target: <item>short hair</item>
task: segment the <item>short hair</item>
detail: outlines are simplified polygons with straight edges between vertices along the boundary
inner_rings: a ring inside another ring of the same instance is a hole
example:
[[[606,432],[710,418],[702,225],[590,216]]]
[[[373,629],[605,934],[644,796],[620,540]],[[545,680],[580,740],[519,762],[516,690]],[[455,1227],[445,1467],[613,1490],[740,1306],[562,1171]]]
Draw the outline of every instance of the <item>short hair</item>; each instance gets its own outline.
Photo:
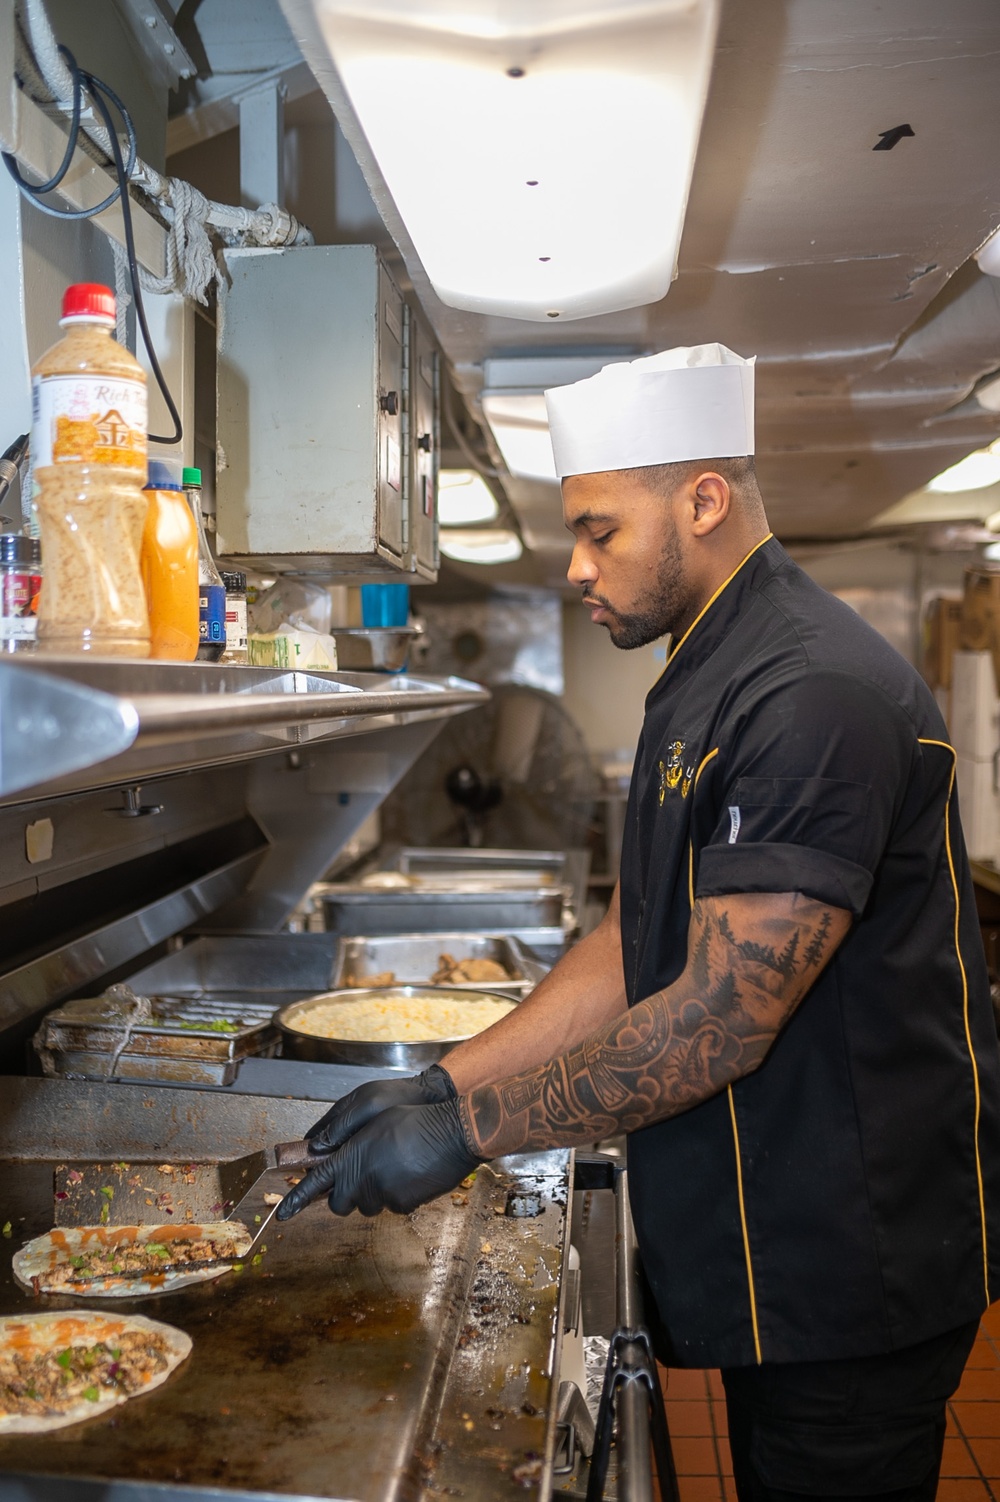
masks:
[[[710,471],[720,474],[737,494],[756,500],[760,497],[753,455],[735,457],[695,459],[635,468],[632,472],[651,489],[660,495],[669,496],[686,480],[696,473]]]

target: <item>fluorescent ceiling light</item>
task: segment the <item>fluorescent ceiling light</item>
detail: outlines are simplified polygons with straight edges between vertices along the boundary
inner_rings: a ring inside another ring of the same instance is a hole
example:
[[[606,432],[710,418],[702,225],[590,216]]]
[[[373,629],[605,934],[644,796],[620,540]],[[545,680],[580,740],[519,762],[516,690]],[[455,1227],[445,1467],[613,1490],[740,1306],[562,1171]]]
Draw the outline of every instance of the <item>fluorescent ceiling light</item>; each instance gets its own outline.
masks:
[[[994,376],[978,386],[974,394],[978,403],[983,409],[993,412],[1000,412],[1000,376]]]
[[[449,529],[440,534],[440,552],[457,561],[478,564],[497,564],[515,561],[522,556],[523,548],[520,539],[515,532],[504,529],[463,530]]]
[[[720,0],[378,0],[313,0],[327,46],[385,182],[433,287],[443,302],[459,309],[539,321],[581,318],[656,302],[666,294],[674,273],[714,50]]]
[[[966,522],[977,522],[989,525],[989,519],[995,512],[1000,520],[997,506],[1000,501],[1000,487],[985,487],[981,490],[957,492],[953,494],[935,493],[923,489],[909,494],[870,520],[866,525],[867,531],[888,527]]]
[[[493,357],[484,362],[484,388],[481,398],[481,406],[509,471],[515,476],[557,482],[544,397],[545,389],[575,382],[597,374],[607,364],[635,358],[635,350],[609,349],[595,354],[539,354],[528,357]]]
[[[445,527],[459,526],[495,520],[500,512],[497,501],[479,473],[469,470],[442,470],[439,475],[438,498],[439,523]]]
[[[983,488],[1000,482],[1000,439],[987,449],[975,451],[931,480],[926,487],[928,491],[950,493]]]
[[[482,398],[483,410],[508,469],[515,475],[555,482],[557,478],[549,433],[544,397],[541,393],[530,393],[494,395],[486,393]]]
[[[1000,276],[1000,231],[994,231],[975,254],[975,259],[980,269],[984,274],[996,277]]]

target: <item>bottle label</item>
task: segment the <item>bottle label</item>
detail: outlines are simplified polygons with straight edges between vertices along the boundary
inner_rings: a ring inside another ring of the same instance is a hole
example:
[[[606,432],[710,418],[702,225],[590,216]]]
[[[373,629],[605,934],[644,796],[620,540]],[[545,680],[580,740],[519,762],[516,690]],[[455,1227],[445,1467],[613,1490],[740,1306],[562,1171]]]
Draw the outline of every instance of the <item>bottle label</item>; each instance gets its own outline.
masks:
[[[224,585],[199,585],[199,637],[201,642],[222,643],[226,641],[226,596]]]
[[[247,651],[248,643],[248,628],[247,605],[245,598],[229,596],[226,603],[226,614],[225,621],[227,650]]]
[[[0,572],[0,640],[26,640],[34,637],[36,626],[33,604],[33,583],[31,574],[14,572]]]
[[[147,462],[147,391],[143,382],[96,375],[57,375],[37,377],[33,379],[32,460],[35,469],[65,462],[111,465],[145,471]]]
[[[11,572],[2,572],[0,576],[0,614],[4,617],[26,617],[32,614],[32,604],[33,592],[31,575],[27,573]]]

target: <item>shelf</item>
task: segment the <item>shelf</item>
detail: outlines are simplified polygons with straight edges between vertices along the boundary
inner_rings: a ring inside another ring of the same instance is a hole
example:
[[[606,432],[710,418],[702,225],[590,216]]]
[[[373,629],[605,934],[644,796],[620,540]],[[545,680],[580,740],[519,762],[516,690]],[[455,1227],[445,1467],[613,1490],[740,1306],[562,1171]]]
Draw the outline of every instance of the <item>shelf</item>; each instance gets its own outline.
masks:
[[[40,656],[0,663],[0,802],[113,784],[271,752],[283,748],[450,716],[487,701],[488,691],[466,680],[369,673],[320,673],[243,667]]]

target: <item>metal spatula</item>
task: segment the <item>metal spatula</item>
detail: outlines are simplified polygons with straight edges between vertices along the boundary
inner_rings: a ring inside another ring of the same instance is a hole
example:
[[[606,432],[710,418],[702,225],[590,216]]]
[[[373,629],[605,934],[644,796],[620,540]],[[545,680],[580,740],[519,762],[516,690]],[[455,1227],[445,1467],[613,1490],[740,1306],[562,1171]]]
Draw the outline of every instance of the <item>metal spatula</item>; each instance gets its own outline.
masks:
[[[267,1168],[267,1154],[260,1150],[223,1163],[175,1163],[165,1159],[159,1163],[126,1161],[61,1163],[54,1168],[54,1222],[56,1226],[196,1223],[226,1219],[234,1204],[240,1201]]]

